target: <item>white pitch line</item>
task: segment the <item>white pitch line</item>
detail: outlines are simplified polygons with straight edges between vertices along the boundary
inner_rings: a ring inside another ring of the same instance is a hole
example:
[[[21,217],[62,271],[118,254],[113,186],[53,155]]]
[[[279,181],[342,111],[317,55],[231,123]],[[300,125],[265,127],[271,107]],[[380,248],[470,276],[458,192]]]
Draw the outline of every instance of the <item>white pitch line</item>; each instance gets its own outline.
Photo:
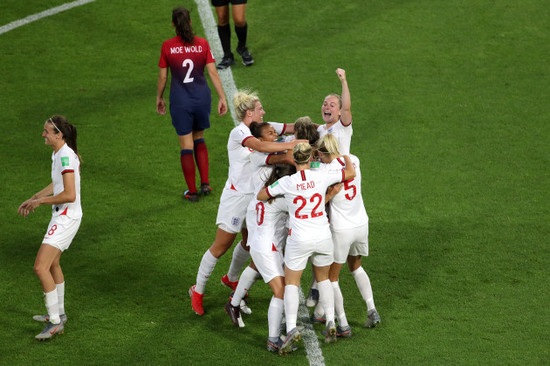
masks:
[[[309,313],[305,304],[304,296],[301,287],[299,288],[300,302],[298,317],[298,322],[304,328],[301,332],[305,347],[307,356],[311,366],[325,366],[324,359],[316,334],[309,320]],[[223,50],[217,32],[217,24],[214,19],[210,5],[209,0],[195,0],[199,13],[207,38],[212,50],[215,55],[223,55]],[[235,126],[239,123],[236,118],[234,107],[232,102],[232,98],[237,90],[230,66],[224,70],[218,70],[228,100],[228,104]]]
[[[300,331],[304,342],[305,350],[311,366],[325,366],[324,359],[315,331],[310,321],[309,312],[305,304],[305,298],[300,285],[299,290],[299,295],[300,307],[299,305],[297,324],[303,326],[303,330]]]
[[[79,0],[73,2],[64,4],[47,10],[39,13],[28,16],[22,19],[20,19],[0,27],[0,34],[2,34],[24,25],[31,23],[42,18],[57,14],[66,10],[92,2],[96,0]]]
[[[207,39],[216,58],[222,58],[223,50],[217,32],[217,24],[214,19],[210,4],[208,0],[195,0]],[[229,67],[223,70],[218,70],[226,96],[228,106],[235,126],[239,124],[236,117],[234,106],[232,100],[237,91],[231,68]]]

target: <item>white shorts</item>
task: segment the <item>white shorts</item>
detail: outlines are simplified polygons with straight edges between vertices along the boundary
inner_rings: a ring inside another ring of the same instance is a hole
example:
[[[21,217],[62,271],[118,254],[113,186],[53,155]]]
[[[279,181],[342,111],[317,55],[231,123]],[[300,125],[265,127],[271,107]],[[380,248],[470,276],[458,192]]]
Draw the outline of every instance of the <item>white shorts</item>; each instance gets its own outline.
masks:
[[[284,277],[284,258],[282,252],[279,250],[259,251],[251,247],[250,254],[255,265],[262,277],[265,283],[268,283],[276,277]]]
[[[220,202],[216,222],[219,228],[229,233],[237,234],[242,230],[245,220],[247,207],[250,201],[253,197],[253,194],[242,194],[236,191],[229,189],[224,189],[220,198]]]
[[[53,216],[50,222],[42,243],[50,245],[58,249],[63,252],[68,249],[79,228],[81,222],[81,218],[77,219],[72,219],[64,215],[60,215],[56,216]]]
[[[334,244],[334,262],[341,264],[346,263],[348,255],[355,256],[368,256],[368,224],[351,229],[340,231],[332,231],[332,233]]]
[[[333,262],[333,242],[332,238],[305,242],[293,242],[290,236],[287,240],[285,252],[285,265],[290,269],[294,271],[299,271],[305,269],[309,258],[311,257],[312,264],[318,267],[330,266]]]

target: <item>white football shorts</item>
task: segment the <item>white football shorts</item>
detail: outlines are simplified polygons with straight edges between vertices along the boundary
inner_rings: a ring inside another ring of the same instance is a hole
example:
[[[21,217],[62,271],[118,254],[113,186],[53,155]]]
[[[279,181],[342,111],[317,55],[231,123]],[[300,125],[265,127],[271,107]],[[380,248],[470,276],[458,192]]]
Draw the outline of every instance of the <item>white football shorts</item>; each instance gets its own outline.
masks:
[[[268,251],[263,250],[259,251],[251,247],[250,254],[255,265],[262,277],[265,283],[268,283],[276,277],[284,277],[284,258],[282,253],[279,249],[272,245],[272,249]]]
[[[355,256],[368,256],[369,252],[368,241],[368,224],[351,229],[347,229],[343,231],[332,231],[333,240],[334,242],[334,262],[341,264],[346,263],[348,255]]]
[[[253,197],[253,194],[243,194],[230,189],[224,189],[220,198],[220,202],[217,215],[216,224],[221,229],[229,233],[235,234],[241,232],[245,221],[247,208],[250,201]]]
[[[68,249],[79,228],[81,222],[81,218],[76,219],[72,219],[63,214],[58,216],[53,216],[50,222],[42,243],[50,245],[58,249],[63,252]]]
[[[333,240],[330,238],[320,240],[303,242],[293,242],[290,235],[287,239],[285,251],[285,265],[290,269],[294,271],[299,271],[305,269],[309,258],[311,257],[312,264],[318,267],[330,266],[333,262]]]

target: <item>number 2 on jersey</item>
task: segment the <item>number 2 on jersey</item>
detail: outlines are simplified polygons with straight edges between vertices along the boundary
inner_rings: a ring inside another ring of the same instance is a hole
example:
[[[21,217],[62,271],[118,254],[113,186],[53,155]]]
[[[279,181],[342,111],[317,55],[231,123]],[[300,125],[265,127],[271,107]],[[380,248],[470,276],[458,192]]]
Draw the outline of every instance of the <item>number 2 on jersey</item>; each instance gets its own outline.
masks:
[[[194,81],[194,77],[190,77],[192,71],[194,67],[194,65],[193,61],[189,59],[185,59],[182,64],[182,66],[183,68],[188,67],[187,72],[183,81],[183,83],[190,83]]]

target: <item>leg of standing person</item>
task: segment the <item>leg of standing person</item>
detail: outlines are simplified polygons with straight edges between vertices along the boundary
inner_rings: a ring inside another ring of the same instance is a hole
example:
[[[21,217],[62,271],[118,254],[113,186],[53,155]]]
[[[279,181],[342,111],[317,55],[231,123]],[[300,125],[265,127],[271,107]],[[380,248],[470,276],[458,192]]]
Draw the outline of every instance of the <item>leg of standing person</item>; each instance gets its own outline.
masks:
[[[196,284],[189,289],[189,293],[192,301],[192,309],[199,315],[204,315],[203,302],[203,297],[206,284],[216,265],[218,260],[231,246],[237,234],[235,233],[230,233],[218,227],[216,234],[216,238],[210,248],[206,251],[201,260],[197,274],[196,280]]]
[[[246,66],[251,66],[254,62],[253,58],[249,51],[247,47],[247,37],[248,25],[246,21],[246,3],[242,4],[232,5],[232,15],[234,23],[234,27],[238,40],[238,44],[236,49],[239,54],[242,58],[243,64]]]
[[[297,271],[290,270],[285,264],[285,277],[284,300],[283,302],[286,325],[287,335],[285,340],[280,347],[279,352],[281,354],[287,354],[292,350],[293,344],[301,339],[301,336],[297,328],[297,317],[299,305],[299,289],[300,281],[303,270]]]
[[[193,133],[189,133],[187,134],[178,136],[181,150],[181,154],[180,158],[182,170],[186,183],[188,187],[184,194],[184,198],[185,198],[192,202],[198,202],[198,196],[195,179],[196,179],[196,171],[194,157],[194,150]]]
[[[241,232],[242,236],[242,240],[235,246],[233,253],[232,258],[228,272],[226,275],[222,276],[221,281],[223,284],[235,291],[237,287],[238,283],[239,276],[250,256],[249,249],[247,246],[248,232],[246,228],[242,228]]]
[[[59,301],[56,284],[51,272],[52,263],[57,260],[58,261],[62,251],[48,244],[42,244],[37,255],[34,266],[34,271],[41,283],[43,289],[46,307],[48,312],[46,328],[39,334],[35,338],[38,340],[45,340],[51,338],[54,334],[63,333],[64,328],[60,318],[59,309]]]
[[[337,332],[337,336],[347,338],[351,337],[352,333],[345,312],[343,295],[339,286],[339,274],[343,265],[335,262],[331,265],[329,275],[334,295],[334,303],[335,317],[338,321]]]
[[[234,64],[234,57],[231,51],[231,31],[229,23],[229,6],[227,5],[217,6],[213,0],[217,16],[218,22],[217,30],[224,53],[222,60],[216,67],[221,70],[226,68]]]
[[[326,323],[326,334],[325,343],[332,343],[336,342],[336,331],[334,311],[334,293],[329,278],[329,274],[330,266],[325,266],[319,267],[314,265],[313,268],[314,274],[318,284],[319,294],[319,303],[325,311]]]
[[[60,264],[61,251],[54,259],[50,268],[50,272],[54,281],[56,285],[57,294],[58,298],[58,307],[61,320],[65,323],[67,318],[66,317],[65,307],[64,305],[65,285],[64,276]]]
[[[364,326],[367,327],[372,328],[380,323],[380,317],[375,307],[370,279],[369,277],[361,265],[361,256],[348,256],[348,267],[355,280],[362,297],[366,303],[367,307],[367,320]]]
[[[211,188],[209,184],[209,170],[208,151],[207,146],[204,140],[204,131],[193,131],[194,154],[195,160],[199,173],[201,181],[201,185],[200,190],[203,195],[207,195],[211,193]]]
[[[284,277],[278,276],[273,279],[268,283],[273,293],[268,310],[268,330],[267,349],[272,352],[279,351],[282,342],[280,339],[280,327],[283,316],[284,308],[284,293],[285,281]]]

